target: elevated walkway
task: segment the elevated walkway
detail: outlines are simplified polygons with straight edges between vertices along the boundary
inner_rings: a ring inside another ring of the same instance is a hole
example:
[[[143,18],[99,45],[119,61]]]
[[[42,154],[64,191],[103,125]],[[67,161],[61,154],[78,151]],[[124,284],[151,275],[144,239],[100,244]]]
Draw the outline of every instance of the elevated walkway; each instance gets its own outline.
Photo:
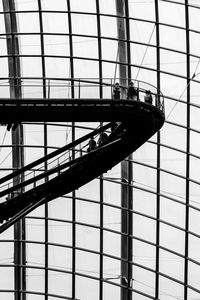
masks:
[[[40,205],[72,191],[87,183],[110,169],[137,149],[161,128],[164,122],[164,106],[160,102],[155,101],[153,105],[138,100],[92,99],[56,99],[0,99],[0,122],[27,122],[32,121],[36,122],[45,121],[72,121],[77,122],[81,121],[110,122],[104,126],[98,128],[92,132],[44,157],[0,179],[0,196],[3,202],[0,205],[0,221],[2,224],[0,228],[1,233],[15,222]],[[107,137],[102,141],[91,151],[87,153],[88,143],[92,136],[96,142],[102,132],[107,132]],[[18,176],[23,177],[23,181],[19,184],[13,186],[14,179]],[[48,165],[47,170],[43,168],[44,162]],[[115,129],[112,128],[115,121]],[[10,195],[9,199],[6,197]]]
[[[143,102],[130,100],[92,99],[55,99],[36,99],[0,99],[0,123],[5,124],[11,122],[19,122],[17,123],[26,122],[72,122],[74,121],[79,122],[101,122],[118,121],[122,122],[126,120],[131,120],[133,116],[133,108],[141,112],[144,109],[150,110],[149,104]],[[155,116],[156,118],[156,107],[151,105],[151,110],[154,110]]]

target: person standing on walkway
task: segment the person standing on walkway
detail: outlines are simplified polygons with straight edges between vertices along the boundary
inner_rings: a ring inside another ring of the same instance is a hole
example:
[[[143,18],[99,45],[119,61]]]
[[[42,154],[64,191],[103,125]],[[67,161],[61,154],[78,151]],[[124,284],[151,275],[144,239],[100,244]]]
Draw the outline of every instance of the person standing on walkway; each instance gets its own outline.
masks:
[[[127,95],[127,99],[136,100],[137,100],[137,90],[134,86],[133,82],[131,80],[128,87]]]
[[[151,91],[150,90],[146,90],[144,98],[144,102],[151,104],[152,104],[153,100],[152,98]]]
[[[113,98],[116,99],[120,99],[120,87],[118,82],[114,85],[113,94]]]
[[[96,147],[96,141],[95,141],[93,136],[92,136],[89,141],[88,146],[89,146],[87,150],[87,152],[89,152],[95,149]]]

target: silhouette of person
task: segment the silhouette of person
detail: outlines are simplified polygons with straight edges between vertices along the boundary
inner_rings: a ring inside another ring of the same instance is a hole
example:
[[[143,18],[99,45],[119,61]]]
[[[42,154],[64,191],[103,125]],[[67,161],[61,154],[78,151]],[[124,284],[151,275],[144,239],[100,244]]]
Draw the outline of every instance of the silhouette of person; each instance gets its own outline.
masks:
[[[104,132],[100,133],[100,134],[98,142],[98,146],[99,145],[103,142],[104,142],[104,141],[107,137],[108,135]]]
[[[96,147],[96,140],[95,142],[94,137],[90,137],[92,138],[90,139],[88,144],[89,146],[87,150],[89,152],[95,149]]]
[[[131,80],[128,87],[127,95],[127,99],[137,100],[137,90],[134,86],[133,82]]]
[[[112,122],[111,127],[111,132],[113,132],[118,126],[117,122]]]
[[[7,127],[7,129],[9,132],[12,127],[12,123],[10,122],[8,122]]]
[[[117,82],[114,87],[113,92],[113,98],[116,99],[120,99],[120,87],[118,82]]]
[[[17,122],[13,122],[15,123],[8,122],[7,126],[7,130],[10,131],[12,127],[12,130],[14,130],[18,127],[19,123]]]
[[[153,100],[152,98],[151,91],[150,90],[146,90],[144,98],[144,101],[147,103],[152,104]]]

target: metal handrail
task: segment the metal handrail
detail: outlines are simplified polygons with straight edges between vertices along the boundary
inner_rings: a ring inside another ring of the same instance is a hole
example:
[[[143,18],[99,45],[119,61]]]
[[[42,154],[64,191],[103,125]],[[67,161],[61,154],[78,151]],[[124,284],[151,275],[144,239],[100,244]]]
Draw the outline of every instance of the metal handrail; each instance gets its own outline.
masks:
[[[12,173],[7,175],[0,179],[0,184],[7,183],[0,186],[0,188],[4,188],[3,191],[0,191],[0,197],[4,196],[18,188],[17,185],[13,186],[13,178],[21,174],[23,174],[24,179],[32,174],[33,174],[33,178],[27,180],[27,184],[25,184],[25,181],[19,184],[19,188],[26,185],[33,183],[34,177],[36,181],[54,173],[63,170],[61,169],[65,169],[69,166],[73,165],[76,161],[76,159],[70,160],[70,151],[73,149],[76,153],[80,154],[87,151],[83,149],[85,149],[88,144],[88,140],[93,136],[94,137],[103,131],[111,127],[111,122],[105,125],[96,129],[90,133],[63,147],[39,159]],[[61,164],[54,166],[51,170],[48,175],[49,170],[45,170],[41,167],[37,169],[37,172],[43,172],[43,174],[38,175],[34,176],[36,171],[33,168],[44,163],[44,162],[48,161],[50,162],[46,165],[50,165],[55,162],[60,162],[59,159],[69,153],[69,156],[63,160]],[[82,151],[73,147],[80,145]],[[25,173],[27,170],[29,173],[25,175]],[[84,142],[87,142],[87,143],[83,145]],[[51,162],[50,159],[54,159]]]
[[[61,87],[70,88],[77,88],[77,98],[81,99],[85,98],[81,92],[81,89],[95,87],[110,88],[111,92],[110,93],[111,99],[112,97],[114,85],[114,82],[119,81],[119,84],[123,79],[123,82],[129,83],[130,79],[128,78],[112,78],[107,77],[103,78],[64,78],[42,77],[3,77],[5,78],[0,78],[0,89],[4,87],[11,86],[16,88],[20,87],[23,88],[46,87],[47,91],[48,99],[55,99],[51,96],[53,88],[63,88]],[[161,91],[157,90],[155,86],[147,82],[139,80],[132,80],[132,81],[134,82],[138,91],[139,96],[138,100],[141,101],[140,96],[144,97],[143,96],[146,90],[150,90],[152,95],[154,99],[155,106],[164,113],[164,97]],[[128,85],[118,85],[122,89],[128,89]],[[7,84],[4,82],[1,85],[1,81],[7,80]],[[41,83],[37,83],[37,81],[41,81]],[[47,82],[44,84],[44,80]],[[32,80],[33,84],[30,83]]]

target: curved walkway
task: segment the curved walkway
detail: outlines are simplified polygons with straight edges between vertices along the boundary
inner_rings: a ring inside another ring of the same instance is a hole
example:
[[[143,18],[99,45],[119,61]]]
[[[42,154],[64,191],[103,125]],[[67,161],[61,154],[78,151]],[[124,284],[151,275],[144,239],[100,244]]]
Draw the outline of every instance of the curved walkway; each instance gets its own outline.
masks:
[[[164,120],[164,113],[154,106],[143,102],[126,100],[80,100],[76,101],[73,99],[64,102],[56,100],[58,106],[55,106],[55,101],[50,100],[47,106],[45,104],[46,117],[49,121],[53,116],[51,110],[54,112],[54,120],[60,116],[60,120],[75,121],[112,121],[104,126],[50,154],[6,176],[0,180],[1,188],[0,197],[5,197],[8,193],[12,195],[12,198],[5,201],[0,204],[0,221],[2,224],[0,228],[1,233],[15,222],[38,206],[44,203],[77,189],[110,169],[137,149],[162,127]],[[20,100],[20,103],[14,103],[10,107],[6,102],[3,107],[12,115],[12,110],[18,111],[21,122],[25,120],[21,117],[26,115],[23,110],[28,109],[29,113],[27,118],[38,121],[41,117],[45,118],[43,113],[39,114],[39,109],[41,112],[41,103],[37,107],[38,99],[34,107],[30,102],[24,105],[25,100]],[[100,133],[106,130],[109,133],[104,141],[100,144],[91,152],[86,151],[89,139],[93,136],[96,140]],[[13,186],[13,178],[21,174],[25,178],[21,184]],[[48,171],[40,169],[40,165],[46,161],[48,165]],[[117,125],[115,129],[110,131],[114,120]],[[41,179],[48,179],[45,183],[41,184]],[[26,190],[22,193],[18,191]]]

